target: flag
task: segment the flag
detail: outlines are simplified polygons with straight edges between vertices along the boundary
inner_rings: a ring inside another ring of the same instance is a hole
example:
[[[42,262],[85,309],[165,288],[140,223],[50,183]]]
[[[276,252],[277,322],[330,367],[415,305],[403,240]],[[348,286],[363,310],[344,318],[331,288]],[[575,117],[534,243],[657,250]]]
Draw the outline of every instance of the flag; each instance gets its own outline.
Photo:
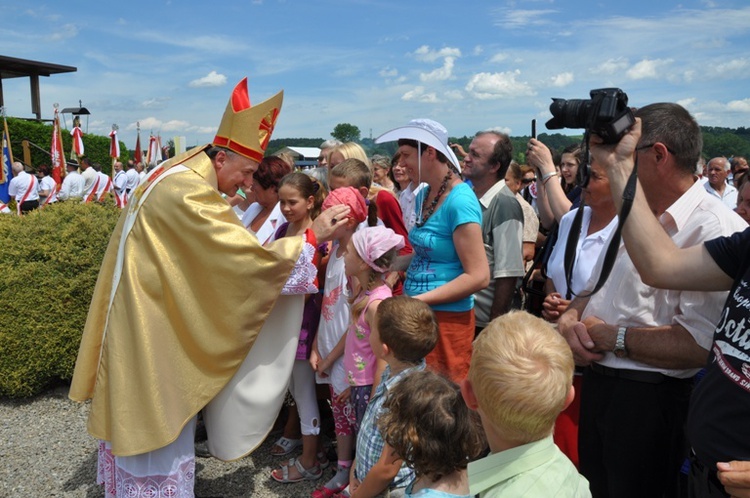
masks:
[[[149,147],[147,155],[147,164],[149,165],[156,164],[161,158],[161,152],[160,148],[159,139],[151,133],[149,140]]]
[[[55,106],[50,156],[52,164],[52,174],[53,178],[58,185],[60,185],[65,174],[66,166],[62,143],[62,138],[58,110]]]
[[[109,154],[113,159],[113,161],[119,157],[120,155],[119,143],[117,139],[117,131],[118,130],[114,129],[110,132],[109,136],[111,139]]]
[[[160,163],[163,159],[163,148],[161,143],[161,139],[160,135],[157,135],[156,140],[156,154],[154,163],[156,164]]]
[[[8,191],[10,181],[13,177],[12,172],[12,166],[13,160],[7,121],[3,115],[4,125],[2,139],[2,168],[0,168],[0,202],[4,203],[8,203],[10,199]]]
[[[134,160],[136,164],[143,162],[143,158],[140,140],[140,128],[138,128],[137,133],[137,139],[135,149]]]
[[[70,133],[72,137],[71,159],[77,159],[84,155],[83,133],[80,127],[76,122],[76,124]]]

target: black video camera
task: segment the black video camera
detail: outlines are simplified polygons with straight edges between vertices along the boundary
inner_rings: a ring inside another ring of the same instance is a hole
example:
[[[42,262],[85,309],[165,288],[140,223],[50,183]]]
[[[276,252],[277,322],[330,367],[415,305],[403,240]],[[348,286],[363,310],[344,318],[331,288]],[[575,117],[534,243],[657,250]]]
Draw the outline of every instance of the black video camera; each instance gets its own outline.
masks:
[[[628,101],[627,94],[618,88],[606,88],[590,91],[591,100],[573,99],[568,100],[555,98],[550,106],[550,111],[553,117],[546,124],[547,129],[576,128],[584,128],[591,133],[599,135],[605,143],[612,144],[617,143],[635,122],[634,115],[627,105]]]

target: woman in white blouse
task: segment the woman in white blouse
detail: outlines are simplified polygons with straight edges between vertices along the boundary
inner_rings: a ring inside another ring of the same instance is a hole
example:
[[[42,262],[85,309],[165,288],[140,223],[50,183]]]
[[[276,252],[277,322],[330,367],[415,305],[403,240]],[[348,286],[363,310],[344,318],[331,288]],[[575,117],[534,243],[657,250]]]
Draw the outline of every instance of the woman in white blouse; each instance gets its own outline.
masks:
[[[254,175],[252,194],[255,200],[245,211],[242,218],[242,222],[251,233],[255,234],[261,244],[265,244],[271,241],[278,227],[286,221],[279,206],[278,187],[280,181],[283,177],[291,172],[291,167],[281,158],[274,156],[268,156],[263,159]]]
[[[567,308],[572,297],[588,289],[587,284],[592,275],[592,271],[617,224],[616,210],[612,199],[607,176],[605,170],[595,163],[592,162],[589,183],[581,190],[585,205],[570,284],[571,288],[569,294],[564,267],[564,255],[573,220],[579,207],[565,214],[560,221],[558,237],[547,264],[547,273],[548,277],[545,288],[547,295],[543,304],[543,317],[554,323]]]

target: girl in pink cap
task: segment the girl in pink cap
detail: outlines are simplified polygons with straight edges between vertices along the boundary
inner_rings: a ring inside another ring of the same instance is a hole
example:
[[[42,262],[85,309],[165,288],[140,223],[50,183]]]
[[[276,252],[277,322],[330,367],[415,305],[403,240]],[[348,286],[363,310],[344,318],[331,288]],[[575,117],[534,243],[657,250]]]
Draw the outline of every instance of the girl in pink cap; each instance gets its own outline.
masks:
[[[345,338],[344,366],[350,389],[350,400],[353,410],[355,438],[357,434],[372,391],[376,388],[386,365],[384,360],[376,358],[369,341],[371,327],[375,322],[375,317],[378,306],[381,301],[392,296],[392,290],[385,282],[385,275],[389,270],[400,249],[404,247],[404,237],[383,226],[375,226],[361,229],[354,233],[349,243],[345,257],[345,271],[357,291],[351,299],[351,314],[352,320]]]
[[[333,206],[346,204],[350,209],[347,222],[334,232],[333,243],[326,268],[324,290],[320,321],[317,334],[313,342],[310,363],[316,374],[317,383],[330,385],[332,410],[335,426],[338,463],[336,474],[323,486],[313,492],[312,498],[330,498],[347,487],[349,480],[349,473],[353,457],[354,441],[353,428],[348,416],[351,411],[351,407],[348,402],[348,384],[343,362],[345,334],[350,322],[350,312],[349,299],[352,293],[348,286],[345,268],[345,256],[349,243],[359,224],[367,219],[367,207],[364,199],[357,190],[351,187],[343,187],[330,192],[322,206],[324,211]]]

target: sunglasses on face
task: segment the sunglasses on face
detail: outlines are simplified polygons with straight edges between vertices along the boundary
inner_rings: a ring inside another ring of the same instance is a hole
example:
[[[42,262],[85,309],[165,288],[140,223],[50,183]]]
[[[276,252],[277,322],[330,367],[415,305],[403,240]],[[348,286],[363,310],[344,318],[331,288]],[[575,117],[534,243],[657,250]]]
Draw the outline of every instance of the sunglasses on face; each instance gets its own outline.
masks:
[[[524,184],[529,184],[536,181],[536,177],[531,177],[533,178],[524,178],[520,181]]]

